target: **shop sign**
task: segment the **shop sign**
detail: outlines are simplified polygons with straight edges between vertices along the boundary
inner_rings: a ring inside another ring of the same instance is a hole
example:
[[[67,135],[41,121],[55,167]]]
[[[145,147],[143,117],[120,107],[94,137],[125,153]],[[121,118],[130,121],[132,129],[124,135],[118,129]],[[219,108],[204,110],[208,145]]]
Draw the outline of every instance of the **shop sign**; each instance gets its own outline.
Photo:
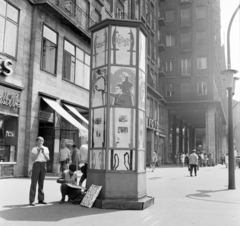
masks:
[[[14,138],[15,136],[15,131],[6,131],[6,137],[9,137]]]
[[[0,74],[4,76],[8,76],[12,75],[13,71],[13,69],[11,67],[12,63],[13,64],[11,60],[7,59],[0,58]]]
[[[20,93],[8,88],[1,86],[0,87],[0,111],[2,112],[18,114],[19,110],[21,106],[21,102]]]
[[[147,128],[155,130],[159,132],[161,132],[162,131],[161,126],[159,122],[150,118],[147,118],[147,122],[146,120],[147,124]]]

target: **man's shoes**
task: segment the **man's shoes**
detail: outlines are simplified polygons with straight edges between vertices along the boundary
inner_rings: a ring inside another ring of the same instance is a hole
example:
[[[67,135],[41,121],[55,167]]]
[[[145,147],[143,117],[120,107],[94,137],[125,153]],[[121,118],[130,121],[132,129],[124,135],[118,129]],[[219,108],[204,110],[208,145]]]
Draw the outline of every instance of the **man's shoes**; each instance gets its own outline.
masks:
[[[29,206],[30,205],[31,206],[35,206],[35,203],[34,202],[30,202]]]
[[[192,177],[192,173],[190,176]]]
[[[61,199],[59,203],[60,204],[62,204],[66,201],[62,199]]]
[[[39,200],[38,204],[46,204],[44,205],[48,204],[44,201],[43,200]]]

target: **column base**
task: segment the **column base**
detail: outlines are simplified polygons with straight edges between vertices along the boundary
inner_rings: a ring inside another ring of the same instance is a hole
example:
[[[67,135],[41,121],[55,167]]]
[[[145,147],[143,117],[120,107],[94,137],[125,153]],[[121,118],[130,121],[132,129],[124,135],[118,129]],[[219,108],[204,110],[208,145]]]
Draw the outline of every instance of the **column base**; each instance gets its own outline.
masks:
[[[94,202],[93,207],[99,208],[102,209],[112,209],[131,210],[141,210],[145,209],[150,206],[154,204],[154,197],[148,196],[145,197],[137,200],[119,199],[108,199],[102,200],[98,199]]]

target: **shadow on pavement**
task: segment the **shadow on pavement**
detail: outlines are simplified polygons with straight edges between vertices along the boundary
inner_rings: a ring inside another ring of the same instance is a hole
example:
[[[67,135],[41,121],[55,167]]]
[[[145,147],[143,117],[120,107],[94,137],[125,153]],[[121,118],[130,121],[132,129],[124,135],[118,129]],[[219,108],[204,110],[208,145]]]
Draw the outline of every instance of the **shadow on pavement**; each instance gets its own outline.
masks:
[[[220,201],[216,200],[202,199],[197,199],[200,198],[208,198],[212,196],[208,194],[211,193],[209,194],[213,193],[222,192],[229,191],[229,189],[222,189],[220,190],[197,190],[197,192],[200,192],[195,194],[190,194],[186,196],[188,198],[195,199],[203,201],[211,202],[226,203],[233,204],[237,204],[239,205],[240,203],[236,202],[229,202],[218,200]],[[224,197],[224,194],[223,195]]]
[[[27,205],[20,205],[4,206],[4,208],[11,208],[6,210],[0,211],[0,217],[6,220],[11,221],[38,221],[47,222],[45,221],[56,222],[65,219],[80,217],[91,215],[108,213],[120,211],[118,210],[106,210],[94,208],[86,208],[79,205],[75,205],[70,203],[60,204],[57,202],[53,202],[46,205],[42,205],[38,204],[34,207]]]

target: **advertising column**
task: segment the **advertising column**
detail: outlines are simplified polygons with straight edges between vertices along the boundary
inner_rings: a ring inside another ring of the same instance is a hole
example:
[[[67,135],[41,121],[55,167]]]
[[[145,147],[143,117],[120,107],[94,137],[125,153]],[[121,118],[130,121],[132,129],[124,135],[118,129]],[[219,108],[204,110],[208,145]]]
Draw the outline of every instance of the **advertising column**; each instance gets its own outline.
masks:
[[[126,27],[126,21],[107,19],[92,27],[92,61],[90,85],[90,119],[89,144],[90,149],[89,156],[89,167],[88,171],[87,188],[93,184],[103,186],[95,205],[101,208],[124,209],[144,209],[153,203],[153,198],[146,195],[146,171],[145,167],[146,143],[145,103],[146,95],[146,32],[140,21],[134,21],[128,22]]]

